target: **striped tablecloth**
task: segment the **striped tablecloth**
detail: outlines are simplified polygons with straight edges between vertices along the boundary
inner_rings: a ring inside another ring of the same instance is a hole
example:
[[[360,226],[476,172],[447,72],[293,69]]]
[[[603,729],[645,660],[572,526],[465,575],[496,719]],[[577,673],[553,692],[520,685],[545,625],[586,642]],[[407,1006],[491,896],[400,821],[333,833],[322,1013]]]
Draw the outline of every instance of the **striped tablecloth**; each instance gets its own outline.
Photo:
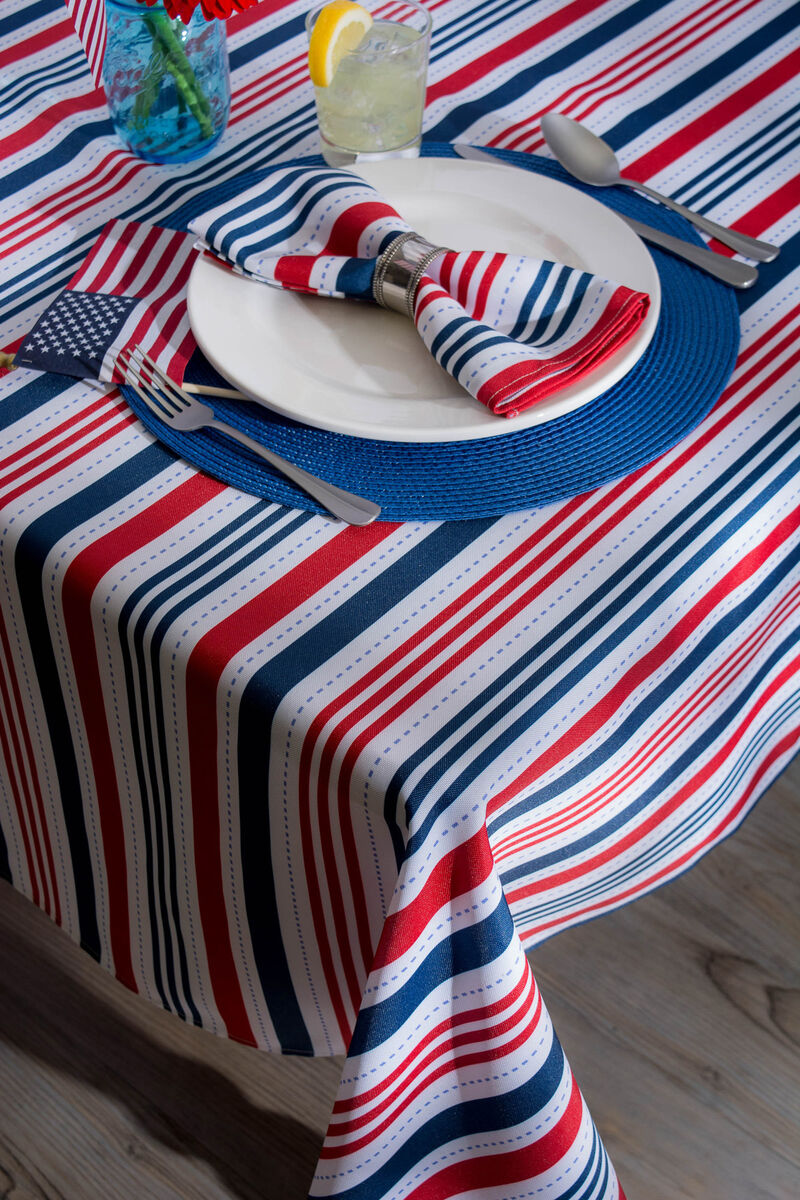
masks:
[[[734,829],[797,749],[800,720],[800,559],[798,398],[798,127],[796,8],[785,0],[539,0],[436,0],[425,138],[544,152],[537,116],[550,108],[584,119],[615,146],[628,174],[783,248],[752,291],[740,294],[741,354],[730,384],[702,425],[658,461],[589,495],[496,519],[376,524],[358,531],[227,488],[176,458],[143,429],[117,391],[21,369],[1,377],[0,872],[131,989],[210,1031],[271,1051],[349,1055],[311,1194],[365,1200],[609,1198],[622,1194],[543,1005],[524,951],[560,929],[629,901],[680,873]],[[5,0],[0,11],[2,146],[2,344],[12,349],[75,270],[109,218],[158,223],[216,182],[279,157],[316,151],[314,106],[304,62],[303,4],[264,3],[228,24],[234,98],[230,128],[211,158],[164,169],[135,160],[116,139],[61,0]]]

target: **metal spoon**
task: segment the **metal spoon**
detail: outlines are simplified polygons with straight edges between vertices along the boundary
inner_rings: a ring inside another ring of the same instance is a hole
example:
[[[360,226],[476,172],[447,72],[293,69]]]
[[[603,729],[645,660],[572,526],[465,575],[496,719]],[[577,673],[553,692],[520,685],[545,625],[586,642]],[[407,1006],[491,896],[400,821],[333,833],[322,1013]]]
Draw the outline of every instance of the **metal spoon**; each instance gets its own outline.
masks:
[[[561,114],[545,113],[540,120],[542,133],[548,146],[562,166],[581,182],[596,186],[622,185],[638,190],[679,213],[698,228],[738,252],[758,261],[769,262],[779,254],[779,248],[711,221],[645,185],[622,177],[617,158],[609,145],[579,123]]]
[[[754,266],[676,237],[617,213],[618,217],[627,223],[641,239],[652,243],[689,262],[713,276],[734,287],[749,288],[758,280],[758,271]],[[500,162],[496,156],[483,149],[462,143],[453,143],[453,149],[461,157],[468,160],[489,162],[495,164]],[[525,170],[515,164],[503,164],[515,169]]]

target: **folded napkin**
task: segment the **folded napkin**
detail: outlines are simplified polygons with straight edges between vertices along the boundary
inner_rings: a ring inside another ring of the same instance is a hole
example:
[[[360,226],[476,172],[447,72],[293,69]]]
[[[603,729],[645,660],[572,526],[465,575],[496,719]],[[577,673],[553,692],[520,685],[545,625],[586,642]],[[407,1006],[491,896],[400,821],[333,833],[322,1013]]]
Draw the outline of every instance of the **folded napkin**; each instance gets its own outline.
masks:
[[[487,251],[458,251],[440,248],[414,284],[412,317],[421,338],[435,359],[459,384],[495,414],[512,417],[586,375],[631,338],[641,324],[649,307],[648,295],[563,264]],[[204,248],[244,274],[279,288],[332,297],[375,301],[374,284],[382,269],[381,258],[398,238],[414,233],[405,221],[366,181],[350,171],[296,165],[275,169],[234,200],[225,202],[189,223]]]

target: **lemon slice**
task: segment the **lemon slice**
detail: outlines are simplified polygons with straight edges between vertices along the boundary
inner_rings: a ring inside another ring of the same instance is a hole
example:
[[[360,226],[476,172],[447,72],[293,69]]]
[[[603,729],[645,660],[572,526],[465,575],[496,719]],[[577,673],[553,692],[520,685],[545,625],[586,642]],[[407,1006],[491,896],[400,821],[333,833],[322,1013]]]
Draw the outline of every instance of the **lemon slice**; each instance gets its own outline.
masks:
[[[329,86],[344,55],[356,48],[373,23],[372,15],[354,0],[333,0],[320,11],[313,27],[309,44],[309,70],[312,82],[317,87]]]

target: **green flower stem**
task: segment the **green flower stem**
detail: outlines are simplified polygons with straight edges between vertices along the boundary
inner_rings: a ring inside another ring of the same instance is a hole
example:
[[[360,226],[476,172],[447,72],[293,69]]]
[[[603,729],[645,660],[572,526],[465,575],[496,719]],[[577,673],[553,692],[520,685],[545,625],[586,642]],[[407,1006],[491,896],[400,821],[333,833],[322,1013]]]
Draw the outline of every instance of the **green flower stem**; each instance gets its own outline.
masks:
[[[154,43],[150,59],[139,91],[136,96],[132,111],[133,126],[138,129],[142,128],[148,119],[153,105],[158,95],[165,72],[163,52],[158,44]]]
[[[187,57],[182,43],[169,19],[160,13],[150,13],[143,19],[153,39],[154,47],[158,46],[162,54],[164,67],[173,75],[179,95],[185,102],[189,110],[198,122],[204,137],[212,137],[213,128],[209,103],[198,84]]]

